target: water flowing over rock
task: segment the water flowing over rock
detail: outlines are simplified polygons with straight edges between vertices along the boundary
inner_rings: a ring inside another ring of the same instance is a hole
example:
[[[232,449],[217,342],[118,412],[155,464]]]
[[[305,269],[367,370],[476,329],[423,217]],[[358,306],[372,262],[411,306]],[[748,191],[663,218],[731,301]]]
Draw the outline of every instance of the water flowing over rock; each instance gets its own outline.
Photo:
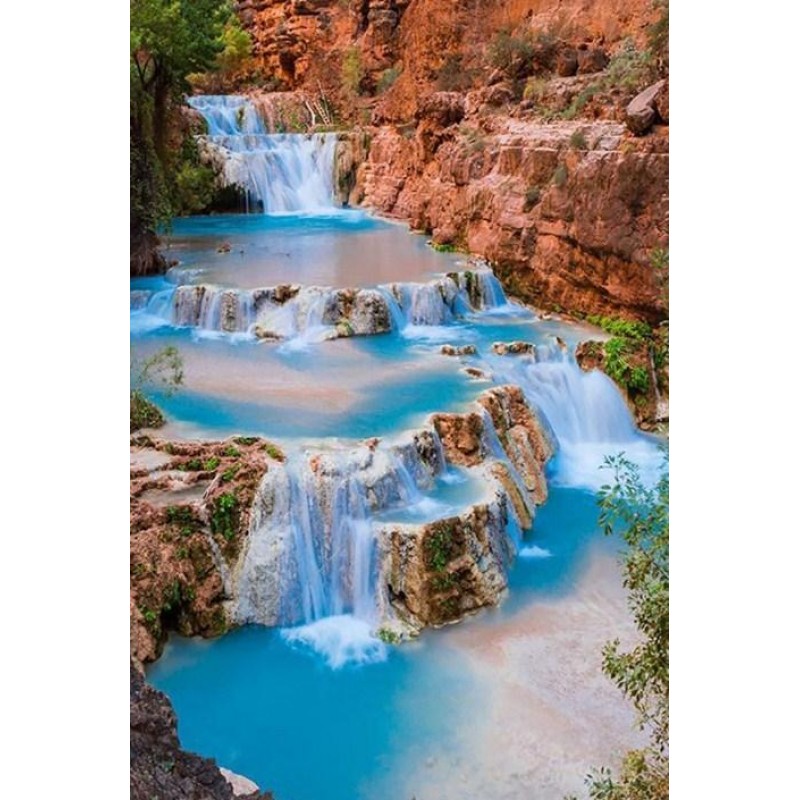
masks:
[[[351,612],[361,619],[374,620],[377,571],[375,556],[375,538],[370,519],[371,514],[394,506],[414,504],[422,499],[419,489],[432,486],[433,478],[444,469],[444,459],[436,436],[430,431],[419,431],[388,447],[371,441],[348,451],[313,452],[279,470],[271,470],[260,484],[255,501],[247,549],[238,570],[234,619],[240,623],[257,622],[267,625],[304,623]]]
[[[403,329],[410,325],[444,325],[472,312],[499,308],[507,303],[502,287],[489,269],[484,268],[452,274],[428,283],[391,284],[373,288],[334,289],[329,287],[284,285],[254,289],[230,289],[206,284],[188,285],[146,294],[139,290],[131,293],[131,307],[169,325],[230,333],[251,333],[258,338],[270,340],[301,338],[307,341],[320,341],[352,336],[372,335]]]
[[[333,208],[333,169],[337,134],[268,133],[256,106],[246,97],[234,95],[198,95],[187,99],[189,105],[203,115],[208,127],[208,135],[197,138],[202,155],[221,170],[226,185],[238,186],[244,191],[252,209],[268,214],[316,211]]]

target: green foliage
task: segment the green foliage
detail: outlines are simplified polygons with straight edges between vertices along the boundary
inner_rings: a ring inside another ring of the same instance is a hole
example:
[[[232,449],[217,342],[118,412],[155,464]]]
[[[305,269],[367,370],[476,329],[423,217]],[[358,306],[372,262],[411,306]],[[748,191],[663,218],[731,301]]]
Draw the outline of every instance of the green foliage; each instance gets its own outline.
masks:
[[[350,95],[359,95],[361,92],[361,84],[365,74],[360,50],[354,46],[347,50],[342,60],[341,73],[341,82],[343,90]]]
[[[573,119],[580,115],[593,97],[600,91],[600,87],[595,85],[591,85],[581,90],[572,100],[570,104],[565,110],[558,114],[562,119],[569,120]]]
[[[183,383],[183,360],[177,348],[173,346],[166,346],[151,356],[143,360],[132,359],[131,370],[131,384],[132,390],[140,390],[146,387],[157,387],[166,395],[171,396]]]
[[[430,245],[436,252],[445,253],[450,253],[457,252],[457,248],[455,244],[451,243],[438,243],[434,241],[430,241]]]
[[[163,426],[166,421],[162,413],[158,407],[144,396],[140,390],[132,390],[130,393],[130,432],[132,433],[142,428],[157,428]]]
[[[534,48],[532,42],[526,37],[513,36],[508,30],[500,30],[490,44],[488,53],[489,63],[494,67],[501,70],[510,77],[515,78],[521,77],[530,71],[534,55]]]
[[[669,681],[669,479],[666,464],[656,487],[645,487],[636,467],[621,455],[606,459],[606,468],[613,470],[614,482],[603,487],[599,495],[600,525],[607,535],[615,531],[621,535],[627,546],[623,563],[625,587],[628,593],[628,604],[640,635],[638,643],[628,651],[622,651],[619,640],[610,641],[603,650],[603,669],[632,703],[637,713],[639,726],[649,732],[650,742],[648,748],[628,752],[619,776],[616,780],[608,769],[602,769],[587,777],[591,800],[668,800]]]
[[[240,465],[237,464],[230,467],[223,471],[221,478],[223,482],[229,482],[234,479],[240,468]]]
[[[552,178],[552,182],[556,187],[561,188],[566,184],[568,177],[568,172],[565,164],[561,163],[555,168]]]
[[[650,387],[650,380],[648,372],[644,367],[640,366],[635,367],[630,364],[627,358],[632,352],[631,340],[616,336],[608,340],[605,344],[605,371],[613,380],[633,394],[646,394]]]
[[[542,101],[546,93],[548,81],[545,77],[529,77],[526,82],[523,92],[523,99],[536,101],[538,104]]]
[[[223,71],[231,71],[236,69],[251,55],[252,45],[252,40],[250,36],[241,26],[236,16],[231,16],[226,23],[222,32],[222,50],[217,56],[217,64]]]
[[[570,147],[577,150],[588,150],[588,143],[584,131],[580,129],[576,129],[572,134],[570,138]]]
[[[260,437],[252,436],[239,436],[234,438],[234,442],[243,446],[249,446],[256,443]]]
[[[208,458],[204,463],[203,466],[204,471],[211,471],[216,470],[220,463],[220,458],[215,456]]]
[[[219,534],[229,541],[235,537],[238,527],[239,513],[239,506],[237,496],[231,492],[227,492],[218,496],[214,501],[212,506],[211,523],[211,529],[213,533]]]
[[[655,23],[648,28],[648,48],[654,59],[659,70],[663,71],[668,67],[669,55],[669,9],[668,0],[655,0],[654,7],[660,11],[659,17]]]
[[[434,524],[425,537],[424,546],[427,566],[436,572],[442,572],[452,558],[453,544],[454,523],[447,521]]]
[[[229,46],[241,40],[234,32],[238,22],[233,14],[230,0],[130,0],[130,219],[132,244],[154,235],[158,225],[167,223],[174,214],[193,209],[205,198],[208,185],[208,173],[198,170],[197,164],[182,167],[185,157],[180,150],[174,153],[169,147],[174,131],[178,129],[176,109],[182,101],[181,94],[190,89],[187,76],[218,67],[217,57]]]
[[[530,185],[526,191],[523,209],[526,213],[531,211],[540,201],[541,197],[541,187],[534,185]]]
[[[165,418],[156,405],[145,396],[144,388],[159,388],[168,396],[174,393],[183,382],[183,363],[179,351],[173,346],[168,346],[142,361],[132,358],[131,367],[130,411],[130,432],[149,427],[159,427],[165,424]]]
[[[401,639],[400,635],[387,628],[380,628],[377,632],[377,636],[383,643],[391,645],[396,645],[400,643]]]
[[[383,71],[377,83],[377,93],[381,94],[387,91],[395,82],[401,73],[401,69],[393,67]]]
[[[485,149],[486,143],[486,137],[480,129],[466,125],[462,125],[459,129],[467,144],[467,149],[471,152],[481,152]]]
[[[201,212],[211,204],[216,194],[217,184],[216,174],[213,169],[205,165],[194,163],[190,161],[182,161],[176,167],[173,179],[172,198],[172,212],[176,215],[184,215]]]
[[[264,449],[267,453],[269,457],[275,460],[280,461],[285,461],[285,456],[282,450],[275,445],[271,443],[267,443],[264,445]]]
[[[196,525],[196,520],[193,511],[189,506],[168,506],[166,510],[166,514],[168,522],[183,525]]]
[[[241,453],[236,447],[232,445],[228,445],[223,451],[223,456],[231,458],[235,458],[240,457]]]
[[[644,341],[648,339],[652,336],[652,330],[648,324],[644,322],[590,315],[586,317],[587,322],[601,328],[614,336],[631,339],[638,342]]]
[[[203,468],[203,462],[198,458],[192,458],[177,466],[178,470],[187,471],[201,471]]]
[[[607,89],[617,88],[632,92],[640,91],[653,77],[653,55],[648,51],[638,50],[632,40],[627,39],[610,60],[603,81],[603,87]]]

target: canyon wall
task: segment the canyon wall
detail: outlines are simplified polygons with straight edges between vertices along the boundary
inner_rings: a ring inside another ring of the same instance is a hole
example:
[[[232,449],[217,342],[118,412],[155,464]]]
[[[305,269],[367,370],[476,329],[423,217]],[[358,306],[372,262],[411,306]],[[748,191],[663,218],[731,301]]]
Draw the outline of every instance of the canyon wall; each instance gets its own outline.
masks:
[[[336,186],[340,202],[371,207],[432,236],[435,242],[488,258],[508,291],[537,306],[582,315],[621,316],[656,323],[666,318],[666,276],[653,267],[655,256],[668,247],[668,82],[656,89],[635,117],[627,110],[639,91],[667,73],[664,50],[654,45],[654,27],[662,12],[648,0],[478,2],[474,0],[363,0],[246,0],[238,5],[239,15],[254,39],[253,56],[227,89],[249,93],[268,119],[280,117],[279,129],[298,130],[334,126],[344,131],[336,156]],[[298,97],[296,114],[275,112],[276,97]]]

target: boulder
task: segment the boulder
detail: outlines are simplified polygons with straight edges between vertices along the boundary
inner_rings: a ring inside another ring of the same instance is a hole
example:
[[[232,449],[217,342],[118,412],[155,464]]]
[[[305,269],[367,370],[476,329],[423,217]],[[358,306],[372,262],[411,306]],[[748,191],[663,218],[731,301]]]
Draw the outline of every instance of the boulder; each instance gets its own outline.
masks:
[[[514,355],[535,353],[535,345],[529,342],[519,341],[514,341],[509,343],[501,342],[497,342],[493,343],[492,348],[493,352],[498,355]]]
[[[467,344],[469,345],[456,346],[447,344],[442,346],[440,350],[441,354],[449,356],[457,356],[474,355],[477,351],[475,345]]]
[[[589,74],[602,71],[608,64],[608,57],[604,50],[597,48],[588,47],[577,51],[577,74]]]
[[[666,84],[666,80],[661,80],[644,90],[633,99],[626,108],[626,123],[631,132],[638,136],[646,134],[659,117],[657,106],[657,101]]]
[[[575,75],[578,70],[578,57],[577,52],[574,48],[566,47],[559,52],[556,58],[555,67],[556,73],[562,77],[570,77]]]

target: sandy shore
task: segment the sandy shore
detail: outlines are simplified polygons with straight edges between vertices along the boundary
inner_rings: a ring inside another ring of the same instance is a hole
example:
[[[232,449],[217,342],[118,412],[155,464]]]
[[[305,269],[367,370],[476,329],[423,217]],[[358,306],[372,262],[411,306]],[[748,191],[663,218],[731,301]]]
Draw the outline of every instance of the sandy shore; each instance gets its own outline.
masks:
[[[570,792],[585,796],[583,777],[594,766],[617,765],[623,752],[645,741],[636,729],[631,707],[601,670],[602,644],[615,637],[631,643],[636,632],[629,614],[616,558],[598,547],[570,596],[534,603],[506,619],[478,619],[447,632],[447,646],[477,677],[480,690],[475,696],[470,725],[464,726],[459,756],[434,753],[408,776],[406,796],[420,800],[559,800]]]

